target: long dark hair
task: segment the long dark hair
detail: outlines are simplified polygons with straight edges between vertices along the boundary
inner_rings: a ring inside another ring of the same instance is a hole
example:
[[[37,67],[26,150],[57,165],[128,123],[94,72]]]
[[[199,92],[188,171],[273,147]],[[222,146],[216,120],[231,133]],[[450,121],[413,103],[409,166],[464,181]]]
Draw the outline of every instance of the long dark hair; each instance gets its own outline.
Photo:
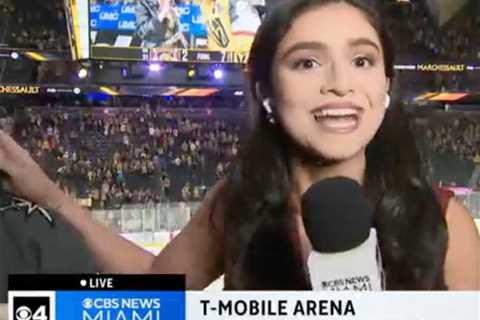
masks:
[[[278,45],[297,17],[312,8],[332,3],[344,2],[360,10],[378,33],[384,53],[385,73],[388,78],[394,79],[394,49],[390,38],[373,6],[365,1],[353,0],[294,0],[277,7],[267,18],[258,31],[251,50],[248,68],[248,79],[254,125],[251,134],[233,164],[225,186],[225,250],[225,277],[226,289],[251,289],[280,290],[311,289],[302,257],[294,214],[295,203],[292,199],[292,177],[290,171],[289,140],[281,126],[269,124],[266,114],[261,107],[261,97],[257,96],[256,83],[260,84],[262,91],[272,94],[272,64]],[[443,269],[447,243],[447,233],[445,221],[435,194],[422,171],[421,160],[410,127],[410,121],[402,105],[396,103],[387,110],[381,126],[366,150],[366,169],[364,185],[364,192],[375,208],[374,226],[377,230],[386,278],[387,289],[430,290],[446,288]]]

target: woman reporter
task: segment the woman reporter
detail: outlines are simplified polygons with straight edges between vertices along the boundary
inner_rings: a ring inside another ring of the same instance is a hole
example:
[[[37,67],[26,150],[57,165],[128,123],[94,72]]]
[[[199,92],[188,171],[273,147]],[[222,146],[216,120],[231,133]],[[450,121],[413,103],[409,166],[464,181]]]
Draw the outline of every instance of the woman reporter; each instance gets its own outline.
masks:
[[[248,68],[248,77],[254,126],[250,137],[232,166],[232,172],[210,192],[199,210],[181,233],[156,257],[116,235],[91,219],[88,214],[58,189],[23,150],[8,137],[0,133],[0,168],[9,175],[17,192],[35,202],[55,209],[81,233],[94,254],[100,269],[107,272],[134,273],[186,273],[188,289],[202,289],[223,272],[228,289],[309,289],[305,260],[312,247],[305,233],[298,203],[301,196],[312,184],[328,177],[345,176],[358,181],[375,210],[374,226],[377,230],[386,278],[386,289],[396,290],[480,289],[480,241],[472,220],[464,207],[446,193],[432,189],[421,170],[421,161],[403,106],[390,102],[390,90],[394,76],[394,50],[390,39],[376,12],[365,0],[297,0],[278,7],[260,27],[252,47]]]

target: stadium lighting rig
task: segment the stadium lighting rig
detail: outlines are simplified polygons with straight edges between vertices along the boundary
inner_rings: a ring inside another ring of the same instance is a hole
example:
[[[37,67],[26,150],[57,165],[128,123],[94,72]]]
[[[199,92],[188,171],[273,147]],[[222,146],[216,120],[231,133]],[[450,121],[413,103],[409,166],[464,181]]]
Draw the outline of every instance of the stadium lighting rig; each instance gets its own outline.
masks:
[[[83,67],[79,69],[78,74],[77,74],[79,79],[85,79],[88,75],[88,69],[84,67]]]

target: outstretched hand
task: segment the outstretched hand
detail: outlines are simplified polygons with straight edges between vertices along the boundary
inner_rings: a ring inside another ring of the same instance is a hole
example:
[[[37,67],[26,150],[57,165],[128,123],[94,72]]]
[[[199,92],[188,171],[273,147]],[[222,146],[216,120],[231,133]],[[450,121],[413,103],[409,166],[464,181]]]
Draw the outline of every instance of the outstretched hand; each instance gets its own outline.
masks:
[[[12,192],[33,202],[43,207],[54,209],[60,207],[67,197],[54,182],[49,179],[39,166],[32,158],[27,150],[24,149],[20,146],[8,135],[4,131],[0,130],[0,170],[4,172],[7,176]]]

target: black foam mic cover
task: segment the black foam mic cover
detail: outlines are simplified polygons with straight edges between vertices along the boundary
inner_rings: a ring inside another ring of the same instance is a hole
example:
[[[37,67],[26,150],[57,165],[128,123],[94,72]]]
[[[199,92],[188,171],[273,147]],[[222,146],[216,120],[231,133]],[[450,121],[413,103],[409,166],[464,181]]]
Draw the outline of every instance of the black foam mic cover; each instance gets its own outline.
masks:
[[[303,195],[301,203],[303,220],[306,232],[311,242],[314,249],[319,252],[328,253],[333,253],[346,251],[358,246],[369,238],[373,217],[373,210],[366,199],[358,182],[349,178],[343,177],[335,177],[326,179],[312,185]]]

